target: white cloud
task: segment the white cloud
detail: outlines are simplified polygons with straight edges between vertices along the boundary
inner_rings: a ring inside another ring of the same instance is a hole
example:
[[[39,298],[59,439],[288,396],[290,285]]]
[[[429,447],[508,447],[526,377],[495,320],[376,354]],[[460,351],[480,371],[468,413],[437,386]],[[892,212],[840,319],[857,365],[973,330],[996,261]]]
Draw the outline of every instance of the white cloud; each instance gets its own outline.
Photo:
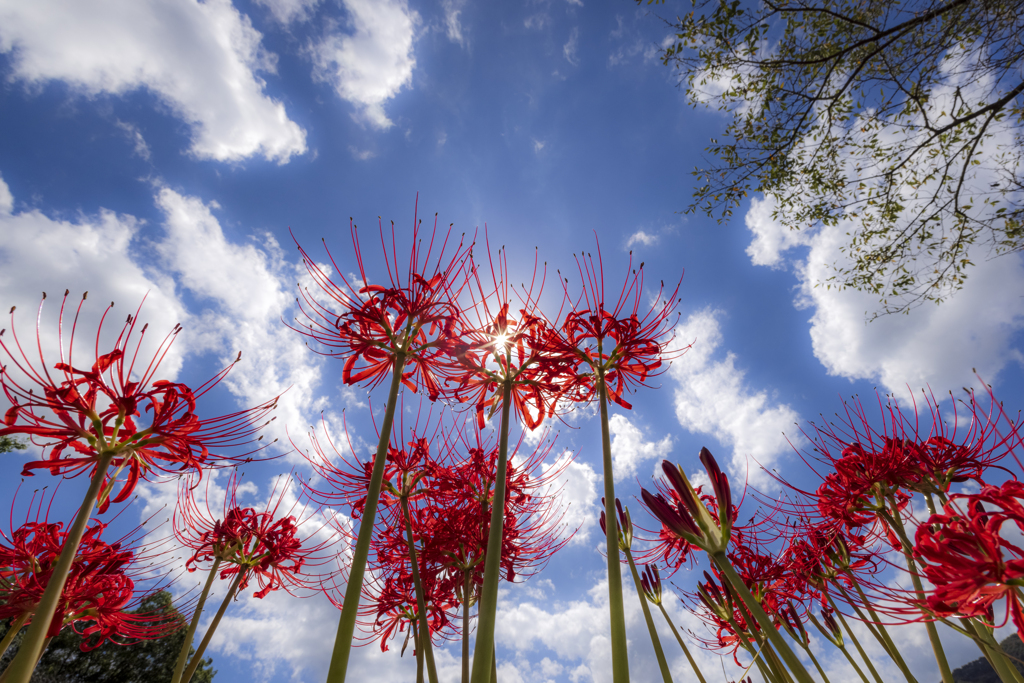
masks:
[[[138,127],[130,123],[117,120],[116,124],[120,129],[124,131],[126,136],[133,144],[135,154],[141,158],[148,161],[150,158],[150,150]]]
[[[568,62],[574,66],[578,66],[579,62],[578,53],[579,31],[578,27],[573,27],[568,40],[563,46],[563,55]]]
[[[636,478],[639,463],[656,458],[666,458],[671,451],[673,440],[670,434],[658,441],[645,441],[643,432],[621,414],[613,414],[609,420],[609,428],[612,438],[611,444],[615,481],[622,481]]]
[[[539,30],[544,28],[550,22],[550,18],[546,13],[542,12],[527,17],[524,21],[525,28]]]
[[[656,244],[660,241],[660,237],[655,234],[649,234],[643,230],[639,230],[630,236],[627,241],[626,247],[631,248],[638,244],[645,246],[652,246]]]
[[[409,9],[405,0],[343,0],[350,16],[349,23],[353,31],[350,35],[330,31],[325,38],[311,49],[314,66],[314,77],[331,84],[341,98],[357,106],[361,118],[375,127],[384,130],[394,125],[384,112],[383,104],[411,82],[415,59],[412,53],[414,30],[420,15]]]
[[[310,424],[310,416],[321,409],[313,390],[318,385],[321,359],[306,348],[304,338],[283,324],[294,302],[293,283],[306,272],[299,265],[286,261],[277,241],[268,233],[246,245],[233,244],[226,239],[210,206],[195,197],[184,196],[165,187],[158,190],[157,205],[165,214],[165,238],[156,246],[165,266],[179,276],[182,285],[194,293],[202,304],[210,306],[196,325],[206,337],[208,347],[222,350],[224,362],[229,362],[240,349],[243,361],[226,377],[225,384],[245,406],[255,405],[287,391],[278,404],[277,418],[268,435],[278,438],[286,445],[284,427],[301,428]]]
[[[533,139],[533,146],[535,153],[539,153],[545,148],[546,142],[541,140]]]
[[[353,157],[354,158],[361,161],[366,161],[375,157],[376,157],[376,153],[370,149],[362,150],[350,145],[349,150]]]
[[[586,544],[592,529],[597,523],[598,510],[597,505],[598,495],[597,488],[599,477],[590,465],[577,461],[565,462],[572,457],[570,452],[564,452],[552,462],[543,464],[542,470],[545,474],[550,471],[564,466],[564,470],[547,488],[543,493],[547,495],[557,494],[560,508],[564,511],[561,520],[566,533],[577,532],[569,544]]]
[[[749,477],[752,482],[761,476],[759,466],[769,468],[780,454],[791,451],[792,447],[783,434],[784,430],[796,431],[792,427],[800,418],[788,405],[772,405],[766,392],[751,390],[746,384],[743,371],[737,368],[735,355],[729,352],[724,360],[714,361],[711,354],[723,343],[716,310],[704,309],[691,315],[676,329],[676,338],[684,343],[694,342],[692,349],[672,365],[670,374],[678,383],[674,396],[676,414],[681,425],[688,430],[709,435],[733,447],[730,470],[734,477]],[[719,463],[725,459],[718,455]]]
[[[152,357],[158,345],[176,324],[187,322],[188,314],[176,295],[174,282],[164,275],[143,269],[131,258],[131,245],[141,225],[137,218],[102,209],[94,216],[80,215],[71,221],[51,218],[36,210],[13,213],[14,199],[6,183],[0,178],[0,289],[4,311],[16,305],[15,324],[22,342],[35,339],[34,318],[43,291],[48,293],[41,326],[45,357],[51,366],[57,356],[57,320],[61,296],[66,288],[71,290],[70,305],[76,306],[83,292],[90,291],[90,297],[84,306],[76,344],[78,364],[94,361],[91,347],[99,320],[110,301],[117,302],[106,322],[100,348],[111,349],[127,315],[134,313],[145,297],[146,301],[140,315],[140,323],[150,323],[151,332],[145,339],[140,358]],[[186,329],[162,362],[157,379],[175,380],[182,365],[182,358],[189,336]],[[68,326],[73,315],[73,308],[66,316]],[[4,341],[13,339],[9,329]]]
[[[272,15],[277,21],[286,26],[294,22],[300,22],[308,20],[316,7],[320,4],[321,0],[255,0],[257,4],[261,5],[269,9]]]
[[[442,8],[444,12],[444,21],[446,33],[449,40],[462,46],[466,46],[466,42],[463,32],[460,15],[465,5],[467,0],[442,0]]]
[[[769,199],[756,198],[751,199],[751,206],[745,217],[746,226],[754,235],[754,239],[745,251],[755,265],[762,265],[778,268],[784,266],[781,253],[793,247],[809,243],[809,234],[803,231],[791,230],[781,227],[771,216],[775,204]]]
[[[113,0],[105,3],[80,0],[0,0],[0,52],[11,53],[12,78],[34,84],[60,79],[89,96],[104,93],[116,95],[147,87],[193,128],[191,152],[198,157],[231,162],[258,154],[281,163],[306,151],[305,131],[288,118],[283,104],[265,95],[263,82],[255,72],[274,72],[276,58],[262,50],[260,33],[226,0],[168,3],[155,0]]]

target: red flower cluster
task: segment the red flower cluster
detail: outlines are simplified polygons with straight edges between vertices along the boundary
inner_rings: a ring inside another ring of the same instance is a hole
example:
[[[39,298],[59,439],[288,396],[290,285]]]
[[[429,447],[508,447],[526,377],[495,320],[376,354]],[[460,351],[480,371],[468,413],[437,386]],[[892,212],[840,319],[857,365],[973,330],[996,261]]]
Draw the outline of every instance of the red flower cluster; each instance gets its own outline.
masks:
[[[135,551],[123,548],[123,541],[109,544],[100,539],[107,525],[97,523],[87,530],[78,549],[47,635],[53,638],[65,627],[72,626],[83,636],[82,651],[89,651],[108,641],[120,642],[142,638],[158,638],[177,628],[177,624],[156,622],[143,616],[126,612],[136,601],[135,582],[129,574],[132,565],[136,560]],[[37,605],[53,573],[54,566],[64,547],[67,536],[62,523],[26,522],[12,532],[0,549],[0,619],[24,619],[24,623],[30,623]]]
[[[917,529],[915,553],[923,562],[923,573],[934,586],[927,598],[927,610],[938,616],[981,617],[988,625],[994,622],[994,603],[1006,598],[1008,612],[1017,628],[1018,634],[1024,636],[1024,597],[1021,592],[1024,581],[1024,549],[1004,537],[1003,524],[1015,524],[1019,532],[1024,532],[1024,484],[1014,480],[999,486],[986,486],[977,494],[952,496],[943,513],[933,515]]]
[[[11,406],[6,412],[0,436],[25,434],[51,450],[45,460],[26,463],[22,475],[31,476],[38,468],[70,478],[88,470],[91,477],[101,467],[114,466],[115,474],[106,476],[99,498],[101,512],[112,502],[126,501],[140,478],[148,478],[152,472],[177,472],[221,465],[225,461],[251,460],[254,451],[232,456],[211,455],[210,449],[250,444],[260,427],[252,423],[262,419],[277,405],[275,399],[249,410],[204,420],[196,416],[196,400],[223,379],[232,366],[227,367],[195,391],[180,383],[153,379],[181,328],[177,325],[158,346],[148,364],[140,356],[148,325],[144,325],[134,339],[139,314],[129,315],[110,352],[99,354],[100,339],[110,307],[104,312],[97,330],[95,360],[88,371],[74,365],[74,341],[85,295],[77,307],[66,348],[63,333],[63,320],[68,295],[66,291],[61,306],[58,340],[61,361],[53,365],[53,375],[42,356],[42,333],[37,324],[36,340],[41,368],[34,364],[19,341],[12,324],[13,346],[8,346],[0,336],[0,346],[21,376],[13,377],[9,367],[0,368],[0,384]],[[122,469],[127,475],[117,495],[111,500],[110,493]],[[34,383],[41,391],[27,387]]]

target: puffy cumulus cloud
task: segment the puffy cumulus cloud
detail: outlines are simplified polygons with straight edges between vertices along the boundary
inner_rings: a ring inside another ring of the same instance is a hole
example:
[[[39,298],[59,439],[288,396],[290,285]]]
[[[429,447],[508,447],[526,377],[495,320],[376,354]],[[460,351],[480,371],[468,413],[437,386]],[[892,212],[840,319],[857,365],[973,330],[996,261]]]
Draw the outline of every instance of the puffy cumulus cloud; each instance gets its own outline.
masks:
[[[274,72],[276,59],[261,48],[261,35],[228,0],[168,3],[157,0],[115,0],[104,2],[81,0],[0,0],[0,51],[11,54],[11,77],[34,84],[58,79],[89,95],[108,93],[116,95],[144,87],[153,92],[193,128],[191,152],[198,157],[232,162],[258,154],[281,163],[306,151],[305,130],[289,119],[283,104],[265,95],[263,81],[256,72]]]
[[[413,55],[414,30],[419,21],[419,14],[409,8],[405,0],[344,0],[352,33],[346,34],[331,30],[320,42],[312,46],[310,51],[314,64],[314,77],[332,85],[339,97],[357,106],[361,118],[376,128],[386,130],[394,124],[385,113],[383,104],[411,82],[415,59]]]
[[[736,367],[736,356],[730,351],[723,360],[713,360],[714,351],[722,344],[722,335],[717,318],[719,311],[704,309],[689,316],[676,330],[676,338],[686,342],[694,340],[692,349],[679,361],[671,365],[670,376],[678,382],[674,395],[676,416],[683,427],[691,431],[707,434],[732,447],[731,470],[734,476],[744,477],[748,475],[753,483],[760,476],[760,466],[768,468],[779,455],[793,449],[782,432],[799,420],[798,414],[787,405],[772,405],[766,392],[753,390],[746,385],[743,371]]]
[[[660,239],[658,235],[648,233],[643,230],[639,230],[628,238],[626,245],[627,248],[631,248],[637,245],[652,246],[658,243]]]
[[[770,217],[771,203],[767,200],[753,203],[747,215],[747,223],[756,236],[748,251],[755,263],[769,265],[783,263],[782,251],[798,244],[808,245],[803,258],[790,260],[799,279],[797,305],[813,310],[809,330],[814,354],[831,375],[877,382],[901,397],[929,385],[940,393],[950,388],[977,385],[974,369],[988,382],[993,382],[1008,362],[1024,360],[1019,349],[1012,346],[1013,335],[1024,326],[1024,299],[1017,293],[1024,288],[1024,261],[1016,254],[976,262],[962,290],[940,305],[925,304],[904,315],[882,316],[866,324],[866,317],[882,310],[875,294],[815,286],[834,274],[830,265],[844,258],[840,250],[848,241],[847,232],[856,226],[842,224],[797,237]]]
[[[271,427],[271,434],[286,443],[285,427],[290,426],[294,430],[310,424],[310,417],[323,407],[315,392],[319,379],[320,358],[306,349],[304,337],[282,324],[282,318],[290,319],[294,301],[293,284],[306,273],[300,265],[287,261],[276,240],[267,233],[247,244],[234,244],[226,238],[210,206],[197,197],[184,196],[164,186],[158,190],[156,201],[165,214],[165,237],[157,246],[164,267],[177,275],[183,286],[195,294],[200,303],[209,306],[199,317],[197,324],[207,348],[224,349],[223,361],[229,362],[239,350],[243,361],[235,367],[224,382],[244,406],[255,405],[283,393],[276,412],[278,418]]]
[[[611,681],[610,629],[608,617],[607,581],[599,578],[580,599],[565,601],[512,589],[502,592],[495,635],[500,661],[512,661],[524,681],[566,680],[581,683],[607,683]],[[660,680],[660,674],[647,628],[629,576],[625,570],[624,585],[624,606],[631,675],[636,680]],[[693,673],[664,619],[654,613],[656,626],[675,680],[690,680]],[[692,643],[690,649],[705,675],[722,670],[723,664],[732,677],[738,679],[742,670],[735,667],[730,657],[724,660]],[[705,630],[696,616],[685,611],[678,600],[666,600],[667,610],[680,632]],[[603,558],[594,557],[598,566],[603,566]]]
[[[320,4],[321,0],[255,0],[257,4],[266,7],[277,21],[284,25],[308,20],[315,8]]]
[[[673,440],[670,434],[657,441],[645,441],[643,432],[621,414],[614,414],[609,420],[609,428],[612,438],[611,448],[616,482],[636,478],[639,463],[656,458],[666,458],[671,451]]]
[[[598,475],[590,465],[572,459],[572,453],[566,450],[553,461],[542,465],[542,470],[544,474],[561,469],[560,473],[541,494],[546,495],[556,495],[562,512],[561,522],[565,533],[576,532],[569,544],[584,544],[589,540],[590,532],[597,523]]]
[[[177,323],[187,323],[188,313],[178,298],[173,280],[160,273],[144,269],[133,259],[132,244],[141,226],[138,219],[101,208],[95,216],[80,215],[72,220],[50,218],[38,210],[14,212],[14,198],[7,184],[0,177],[0,289],[5,307],[16,306],[14,325],[23,344],[35,339],[34,318],[43,291],[49,293],[41,324],[44,357],[52,364],[58,356],[57,322],[62,292],[69,288],[72,306],[76,306],[83,292],[90,291],[89,300],[84,304],[76,346],[78,350],[76,365],[93,362],[92,347],[99,321],[110,300],[117,303],[106,321],[99,348],[110,351],[127,315],[134,314],[145,298],[139,321],[150,325],[151,333],[144,338],[139,358],[152,358],[158,345]],[[176,380],[189,337],[187,329],[161,363],[157,379]],[[13,375],[16,369],[5,361]],[[13,340],[9,331],[5,341]],[[69,324],[73,311],[66,316]]]

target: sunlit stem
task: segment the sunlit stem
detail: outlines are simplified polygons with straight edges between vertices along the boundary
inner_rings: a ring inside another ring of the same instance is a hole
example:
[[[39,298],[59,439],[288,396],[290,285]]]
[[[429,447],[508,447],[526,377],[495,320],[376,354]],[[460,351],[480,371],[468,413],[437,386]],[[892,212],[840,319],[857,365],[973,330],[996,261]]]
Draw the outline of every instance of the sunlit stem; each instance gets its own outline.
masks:
[[[487,681],[491,674],[494,655],[494,636],[500,574],[500,561],[503,527],[507,470],[508,438],[511,401],[512,379],[508,377],[503,384],[502,407],[498,456],[496,466],[487,548],[484,564],[484,576],[478,608],[478,621],[471,680],[480,683]]]
[[[802,641],[800,644],[807,654],[816,668],[822,679],[823,683],[831,683],[825,672],[812,651],[809,644]]]
[[[677,630],[669,616],[663,604],[659,603],[658,605],[673,634],[677,640],[700,683],[707,683],[684,641]]]
[[[392,380],[370,481],[367,490],[367,495],[353,556],[326,683],[343,683],[345,679],[358,612],[363,581],[376,515],[376,509],[381,489],[393,422],[405,359],[405,355],[400,353],[395,356]]]
[[[184,639],[182,647],[178,657],[171,683],[179,683],[183,674],[196,630],[204,607],[222,558],[216,557],[209,573]]]
[[[859,654],[865,663],[876,682],[877,683],[883,683],[883,682],[873,664],[856,637],[841,611],[837,607],[831,596],[826,594],[829,603],[844,629],[849,636]]]
[[[612,676],[614,683],[629,683],[629,670],[618,541],[619,530],[615,507],[615,496],[608,409],[608,402],[604,367],[597,365],[597,376],[601,419],[606,532],[607,566],[611,636]]]
[[[925,600],[925,592],[913,558],[912,546],[906,533],[896,501],[890,496],[888,500],[893,512],[891,516],[885,509],[880,513],[889,526],[897,533],[901,541],[910,576],[918,599],[923,604]],[[925,624],[928,635],[937,664],[944,683],[955,683],[935,625],[933,621],[927,620]]]
[[[793,679],[789,674],[772,647],[770,642],[765,641],[761,649],[764,653],[764,657],[773,670],[777,672],[780,679],[786,683],[791,683]]]
[[[761,606],[752,595],[742,579],[732,566],[724,551],[720,551],[710,555],[712,559],[759,625],[796,680],[802,683],[814,683],[813,679],[797,656],[783,639]]]
[[[673,683],[669,667],[650,611],[647,598],[643,590],[641,580],[630,550],[626,548],[624,552],[626,556],[640,601],[642,609],[652,642],[663,679],[665,683]]]
[[[463,597],[463,630],[462,645],[462,683],[469,683],[469,627],[470,593],[472,586],[472,569],[468,568],[462,571],[464,576]]]
[[[43,650],[52,619],[60,600],[69,572],[92,513],[94,503],[102,485],[106,471],[116,452],[108,452],[100,455],[88,490],[66,539],[62,550],[42,597],[36,607],[34,617],[16,655],[5,673],[7,683],[29,683],[32,673]]]
[[[248,569],[240,567],[238,572],[207,631],[204,637],[192,658],[182,677],[182,683],[190,683],[191,679],[201,662],[204,654],[228,606],[234,597]]]
[[[0,643],[0,658],[5,654],[11,643],[19,632],[31,614],[32,613],[25,613],[15,619],[10,625],[8,632]]]
[[[887,652],[892,660],[896,663],[909,683],[918,683],[887,631],[884,625],[876,614],[854,575],[847,569],[844,573],[851,581],[868,613],[870,620],[866,619],[857,605],[838,581],[834,583],[846,600],[856,612],[858,616],[865,625]]]
[[[837,644],[830,640],[830,641],[842,652],[861,679],[863,683],[869,683],[869,682],[866,676],[859,666],[846,649],[845,644]],[[817,620],[817,618],[808,610],[807,615],[809,619],[822,634],[826,635],[826,630]]]
[[[416,677],[416,683],[424,683],[424,652],[421,641],[420,632],[415,619],[410,622],[413,633],[415,652],[417,676]]]
[[[1016,667],[1009,659],[993,636],[990,627],[973,619],[966,619],[967,628],[969,632],[974,634],[972,637],[1000,679],[1005,683],[1020,683],[1024,678]]]
[[[416,595],[421,647],[426,664],[430,683],[438,683],[437,674],[434,659],[426,609],[425,595],[419,570],[411,519],[407,496],[399,496],[405,523],[408,549]]]

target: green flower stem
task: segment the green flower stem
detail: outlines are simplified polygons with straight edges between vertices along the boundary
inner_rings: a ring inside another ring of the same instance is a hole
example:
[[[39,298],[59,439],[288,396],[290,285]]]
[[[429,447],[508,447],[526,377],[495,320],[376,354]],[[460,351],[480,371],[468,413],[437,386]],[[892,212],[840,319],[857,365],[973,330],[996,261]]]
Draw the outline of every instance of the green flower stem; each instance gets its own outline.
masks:
[[[822,678],[823,683],[831,683],[825,672],[813,653],[808,643],[800,643]]]
[[[327,683],[344,683],[357,619],[363,581],[376,515],[376,509],[381,489],[390,439],[406,355],[399,353],[395,357],[392,380],[367,495],[353,556],[327,679]]]
[[[218,625],[228,606],[234,597],[243,578],[247,572],[247,568],[239,567],[239,571],[232,583],[227,594],[224,599],[205,635],[184,673],[181,679],[182,683],[190,683],[191,679],[202,660],[205,650],[209,644]]]
[[[876,683],[883,683],[877,671],[874,667],[870,659],[859,642],[845,618],[843,614],[837,607],[831,596],[826,594],[829,603],[844,629],[847,633],[861,657],[866,664]]]
[[[69,572],[92,512],[96,498],[102,485],[105,474],[116,452],[112,450],[100,455],[86,495],[65,541],[63,549],[53,570],[51,577],[41,598],[35,609],[34,617],[22,641],[18,651],[5,673],[7,683],[29,683],[34,669],[42,653],[47,639],[46,635],[59,602]]]
[[[491,674],[492,662],[494,655],[494,636],[500,574],[500,560],[503,531],[504,506],[507,471],[508,439],[511,400],[512,378],[507,378],[503,384],[502,408],[498,457],[496,468],[487,547],[484,565],[484,577],[478,609],[478,622],[471,681],[485,682]]]
[[[433,654],[426,608],[425,595],[418,567],[418,563],[408,501],[408,497],[403,495],[399,497],[406,528],[408,551],[412,569],[412,575],[416,592],[417,606],[421,645],[426,664],[430,683],[437,683],[437,673]]]
[[[490,683],[497,683],[498,681],[497,677],[496,658],[496,651],[492,644],[491,668],[490,679]]]
[[[461,683],[469,683],[469,621],[470,599],[470,592],[472,588],[472,569],[466,569],[462,571],[464,575],[463,598],[463,616],[462,620],[463,624],[462,653],[462,676]]]
[[[411,625],[413,636],[415,652],[417,674],[416,679],[416,683],[424,683],[424,654],[418,627],[417,626],[416,620],[412,620]]]
[[[10,626],[8,632],[0,643],[0,658],[5,654],[11,643],[19,632],[31,614],[31,613],[26,612],[14,620]]]
[[[909,573],[918,599],[923,604],[925,600],[925,592],[913,558],[912,546],[909,541],[895,500],[890,496],[888,500],[894,514],[890,514],[885,509],[879,513],[887,523],[898,535],[902,543],[904,554],[907,561]],[[944,683],[955,683],[934,622],[929,620],[925,624],[929,639]]]
[[[700,683],[707,683],[685,643],[681,637],[666,611],[663,604],[659,602],[658,605],[665,619],[668,623],[673,634],[677,640]]]
[[[793,679],[771,646],[770,642],[764,641],[761,649],[764,653],[764,658],[771,668],[776,672],[779,679],[785,683],[792,683]]]
[[[640,601],[642,609],[652,641],[658,663],[665,683],[674,683],[669,668],[649,607],[648,601],[642,587],[641,580],[630,550],[627,548],[623,551],[626,556]]]
[[[976,635],[972,636],[984,655],[1003,683],[1020,683],[1024,678],[1016,667],[1007,657],[987,626],[972,619],[966,619],[967,629]]]
[[[606,532],[607,566],[611,636],[612,676],[614,683],[629,683],[629,673],[626,630],[625,626],[621,572],[618,542],[619,532],[615,506],[615,494],[609,423],[607,391],[604,368],[598,364],[597,369],[601,421]]]
[[[899,668],[909,683],[918,683],[889,634],[868,600],[852,573],[847,570],[846,574],[854,586],[872,621],[867,620],[857,605],[850,597],[840,583],[836,582],[836,586],[856,612],[861,620],[869,629]]]
[[[813,679],[795,654],[783,639],[761,606],[754,598],[741,578],[732,566],[723,550],[710,555],[712,559],[755,619],[796,679],[800,683],[814,683]]]
[[[180,651],[172,678],[170,683],[179,683],[183,674],[196,630],[207,598],[222,559],[220,557],[216,557],[210,571],[187,631],[182,647]]]
[[[842,652],[861,679],[863,683],[869,683],[868,679],[847,650],[844,644],[838,643],[830,636],[826,630],[817,619],[812,612],[808,611],[807,615],[810,620],[822,635],[836,646]]]

